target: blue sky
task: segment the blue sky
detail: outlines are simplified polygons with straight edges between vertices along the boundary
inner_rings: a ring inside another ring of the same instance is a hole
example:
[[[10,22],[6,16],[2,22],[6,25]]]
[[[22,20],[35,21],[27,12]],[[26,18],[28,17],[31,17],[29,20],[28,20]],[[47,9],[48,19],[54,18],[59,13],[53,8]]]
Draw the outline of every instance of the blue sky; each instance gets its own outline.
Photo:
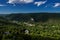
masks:
[[[0,0],[0,14],[4,14],[8,13],[6,14],[13,13],[29,13],[42,12],[60,12],[60,0]]]

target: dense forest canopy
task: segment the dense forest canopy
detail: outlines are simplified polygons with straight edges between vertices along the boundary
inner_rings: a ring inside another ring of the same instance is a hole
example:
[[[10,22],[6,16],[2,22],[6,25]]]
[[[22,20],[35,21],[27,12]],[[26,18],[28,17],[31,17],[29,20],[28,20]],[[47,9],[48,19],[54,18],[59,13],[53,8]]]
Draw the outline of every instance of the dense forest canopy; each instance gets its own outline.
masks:
[[[0,20],[0,40],[60,40],[60,14],[58,13],[25,13],[27,14],[23,13],[14,13],[16,14],[12,13],[14,14],[4,14],[6,15],[2,14],[1,13]]]
[[[23,21],[30,21],[31,18],[33,18],[35,22],[39,22],[40,21],[44,22],[48,20],[49,19],[60,19],[60,14],[58,13],[26,13],[28,14],[20,13],[16,13],[14,14],[15,13],[8,15],[7,18],[11,18],[8,20],[12,20]]]

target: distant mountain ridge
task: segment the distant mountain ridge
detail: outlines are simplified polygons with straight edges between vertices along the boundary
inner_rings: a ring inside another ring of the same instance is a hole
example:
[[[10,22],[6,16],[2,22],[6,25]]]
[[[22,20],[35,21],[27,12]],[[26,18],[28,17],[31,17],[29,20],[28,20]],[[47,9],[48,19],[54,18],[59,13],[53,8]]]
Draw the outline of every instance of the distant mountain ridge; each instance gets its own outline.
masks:
[[[5,17],[8,18],[10,20],[23,21],[31,21],[31,18],[33,18],[35,22],[39,22],[40,21],[44,22],[50,19],[60,19],[60,13],[17,13],[13,14],[10,14]]]

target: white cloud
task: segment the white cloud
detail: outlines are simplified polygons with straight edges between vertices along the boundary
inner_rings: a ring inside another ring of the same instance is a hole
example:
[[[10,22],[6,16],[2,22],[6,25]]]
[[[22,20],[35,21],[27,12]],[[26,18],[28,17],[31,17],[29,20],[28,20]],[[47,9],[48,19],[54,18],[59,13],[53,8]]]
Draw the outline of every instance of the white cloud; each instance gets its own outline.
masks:
[[[35,0],[20,0],[20,2],[29,3],[33,2]]]
[[[33,3],[38,6],[39,6],[46,3],[48,1],[41,1]]]
[[[52,7],[56,7],[60,6],[60,3],[54,3],[56,4]]]
[[[0,6],[8,6],[6,5],[0,4]]]
[[[25,3],[30,3],[34,1],[35,0],[10,0],[6,3],[13,4],[18,3],[16,4]]]

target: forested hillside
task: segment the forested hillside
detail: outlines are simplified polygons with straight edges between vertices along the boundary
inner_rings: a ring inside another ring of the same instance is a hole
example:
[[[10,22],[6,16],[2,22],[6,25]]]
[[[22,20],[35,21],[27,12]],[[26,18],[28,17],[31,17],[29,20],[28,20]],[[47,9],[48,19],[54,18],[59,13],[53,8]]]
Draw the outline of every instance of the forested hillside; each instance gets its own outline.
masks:
[[[44,22],[50,19],[57,19],[55,20],[60,19],[60,13],[29,13],[25,14],[21,13],[17,13],[15,14],[11,14],[6,17],[10,18],[10,20],[14,20],[21,21],[30,21],[31,18],[33,18],[35,22],[39,22],[40,21]]]
[[[14,13],[16,14],[11,14],[3,16],[1,14],[0,19],[0,40],[60,40],[60,14],[58,13],[29,13],[23,14],[25,13],[21,14],[23,13]]]

